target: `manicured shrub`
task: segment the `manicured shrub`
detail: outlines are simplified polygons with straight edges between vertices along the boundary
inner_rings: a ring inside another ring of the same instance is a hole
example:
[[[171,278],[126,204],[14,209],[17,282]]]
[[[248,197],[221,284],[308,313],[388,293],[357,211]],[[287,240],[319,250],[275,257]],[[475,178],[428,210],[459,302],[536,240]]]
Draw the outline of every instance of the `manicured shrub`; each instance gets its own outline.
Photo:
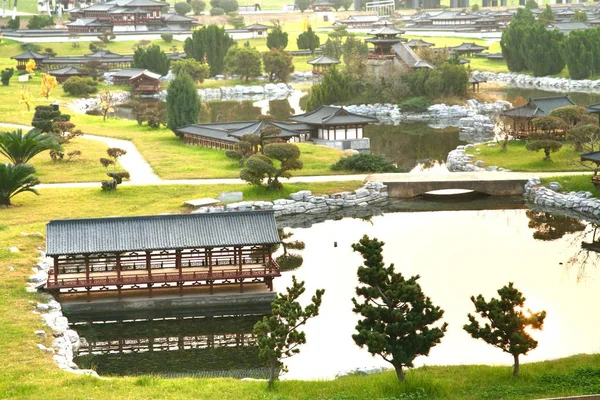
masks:
[[[428,98],[424,97],[414,97],[406,100],[399,105],[399,106],[402,111],[417,112],[423,112],[427,111],[428,107],[431,106],[431,102]]]
[[[166,34],[161,34],[161,39],[168,43],[171,43],[173,39],[173,35],[172,34],[168,34],[164,33]]]
[[[389,162],[385,157],[371,153],[358,153],[351,156],[343,157],[330,167],[335,171],[345,170],[349,171],[370,172],[401,172],[397,167]]]
[[[0,72],[0,82],[1,80],[3,86],[8,86],[11,79],[14,73],[14,68],[6,68]]]
[[[204,11],[206,7],[206,3],[202,0],[192,0],[190,4],[192,8],[194,15],[199,15]]]
[[[174,8],[176,13],[181,16],[184,16],[188,13],[192,11],[192,9],[191,5],[185,2],[177,2],[179,3],[175,3]]]
[[[7,28],[10,29],[18,30],[20,27],[20,17],[16,16],[15,19],[10,19],[7,25]]]
[[[213,7],[212,9],[211,7],[210,14],[212,16],[217,16],[224,15],[225,13],[225,12],[222,8],[218,7]]]
[[[67,79],[63,84],[63,89],[66,94],[73,96],[87,96],[94,93],[98,92],[98,82],[92,78],[86,77],[80,77],[74,76]]]

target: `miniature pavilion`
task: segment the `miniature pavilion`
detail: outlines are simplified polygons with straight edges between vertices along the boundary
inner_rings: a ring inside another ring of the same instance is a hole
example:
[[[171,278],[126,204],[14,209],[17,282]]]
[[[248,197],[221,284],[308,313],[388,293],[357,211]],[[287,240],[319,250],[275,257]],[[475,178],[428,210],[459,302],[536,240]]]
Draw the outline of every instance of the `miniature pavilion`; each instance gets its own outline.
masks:
[[[98,292],[117,292],[120,300],[123,291],[134,291],[147,293],[151,297],[154,290],[178,289],[180,296],[185,292],[203,288],[209,295],[221,287],[239,289],[240,294],[249,286],[266,286],[268,290],[273,291],[273,279],[280,275],[279,267],[272,257],[273,247],[280,242],[273,211],[254,211],[199,214],[182,214],[84,219],[54,220],[47,223],[46,255],[54,260],[45,288],[59,295],[87,295],[88,302]]]
[[[17,70],[25,70],[27,62],[30,60],[34,60],[39,68],[42,61],[48,58],[49,56],[45,54],[41,54],[28,50],[21,54],[9,57],[17,61]]]
[[[568,96],[555,96],[557,97],[535,98],[530,98],[527,104],[503,112],[502,116],[507,117],[512,120],[512,131],[514,136],[527,136],[528,133],[532,131],[532,120],[535,118],[548,116],[552,110],[562,107],[576,105]]]
[[[76,68],[72,67],[65,67],[63,68],[56,69],[54,70],[50,70],[49,73],[52,76],[56,77],[58,83],[63,83],[69,78],[75,76],[80,77],[84,75]]]
[[[312,73],[316,75],[320,75],[325,73],[331,69],[335,65],[340,64],[340,60],[325,55],[321,55],[320,57],[312,59],[307,61],[308,64],[313,66],[313,70]]]
[[[374,36],[365,40],[366,43],[372,43],[374,46],[374,52],[367,57],[377,59],[394,59],[395,54],[392,48],[395,44],[400,42],[403,40],[397,36],[402,34],[405,32],[392,26],[386,26],[381,28],[373,30],[368,34],[374,35]]]
[[[464,55],[471,56],[474,54],[480,53],[489,48],[485,46],[478,45],[474,43],[463,42],[461,45],[447,48],[451,51],[461,56]]]

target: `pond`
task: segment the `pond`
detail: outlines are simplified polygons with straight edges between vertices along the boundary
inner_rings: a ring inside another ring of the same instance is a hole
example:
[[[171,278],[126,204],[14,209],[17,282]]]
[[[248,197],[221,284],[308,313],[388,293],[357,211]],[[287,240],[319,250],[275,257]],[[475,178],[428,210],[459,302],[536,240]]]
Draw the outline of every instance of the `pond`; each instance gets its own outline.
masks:
[[[359,254],[352,251],[350,246],[366,234],[383,240],[385,261],[407,276],[419,274],[424,293],[445,310],[444,319],[450,326],[440,345],[432,349],[429,356],[417,359],[416,365],[481,364],[511,364],[511,357],[481,341],[473,340],[461,329],[473,307],[468,297],[482,293],[486,298],[496,295],[496,290],[511,281],[523,293],[531,310],[546,310],[548,314],[543,331],[532,333],[540,345],[522,360],[530,362],[599,351],[600,314],[590,312],[589,306],[600,302],[598,286],[599,244],[591,244],[594,226],[574,219],[525,209],[520,199],[487,198],[460,203],[435,200],[392,201],[382,215],[365,218],[346,218],[318,223],[306,228],[285,228],[294,234],[292,239],[305,242],[302,266],[275,279],[275,290],[282,291],[291,284],[292,275],[306,282],[305,302],[318,287],[326,289],[320,315],[306,324],[307,343],[299,354],[286,361],[289,371],[285,379],[330,379],[340,372],[360,367],[389,366],[385,362],[355,345],[351,337],[357,320],[351,302],[357,282],[356,271],[362,260]],[[168,375],[265,376],[260,366],[251,327],[258,317],[254,315],[205,318],[169,315],[156,315],[161,321],[147,322],[148,316],[133,316],[126,322],[74,326],[86,341],[96,343],[98,355],[81,355],[75,360],[83,367],[95,366],[101,374],[129,375],[152,373]],[[111,349],[110,354],[101,355],[101,349]]]

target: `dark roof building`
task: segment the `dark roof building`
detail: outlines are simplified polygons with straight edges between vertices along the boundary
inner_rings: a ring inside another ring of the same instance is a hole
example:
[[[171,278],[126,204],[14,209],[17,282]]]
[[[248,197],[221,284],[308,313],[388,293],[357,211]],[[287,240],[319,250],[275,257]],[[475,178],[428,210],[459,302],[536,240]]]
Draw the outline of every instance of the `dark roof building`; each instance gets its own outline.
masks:
[[[272,291],[272,278],[280,276],[278,264],[271,258],[273,246],[280,242],[273,211],[256,211],[195,214],[185,214],[62,220],[54,220],[47,224],[46,254],[54,259],[46,287],[64,295],[73,296],[86,293],[89,302],[93,292],[117,291],[120,299],[122,290],[146,290],[152,296],[152,289],[178,288],[181,296],[185,288],[192,289],[199,285],[205,285],[213,295],[213,285],[231,285],[244,292],[244,285],[266,285]]]
[[[313,74],[320,74],[324,73],[330,69],[334,65],[340,64],[340,60],[325,55],[321,55],[320,57],[312,59],[307,61],[307,63],[313,66]]]
[[[463,42],[461,45],[447,48],[452,52],[455,52],[460,55],[472,55],[483,51],[489,48],[486,46],[478,45],[474,43],[470,42]]]
[[[502,115],[509,118],[513,121],[513,134],[518,137],[525,137],[533,130],[532,121],[535,118],[548,116],[552,110],[563,107],[576,105],[568,96],[555,96],[557,97],[534,98],[530,98],[527,104],[503,112]]]
[[[377,23],[381,18],[377,15],[350,15],[349,17],[343,20],[339,20],[334,23],[334,25],[343,25],[348,26],[346,27],[350,29],[363,28],[369,28],[373,27],[373,24]]]
[[[77,68],[71,67],[66,67],[58,69],[48,71],[50,75],[56,77],[56,78],[59,83],[63,83],[69,78],[73,76],[77,76],[80,77],[83,75]]]
[[[405,31],[396,28],[392,26],[387,26],[374,30],[368,33],[375,36],[365,39],[365,43],[372,43],[374,46],[374,52],[367,57],[373,59],[393,59],[395,56],[392,47],[397,43],[402,42],[401,38],[396,36],[403,34]]]
[[[415,48],[427,48],[432,47],[436,44],[429,42],[427,42],[421,39],[411,39],[406,43],[406,47],[407,46],[414,49]]]
[[[30,60],[34,60],[39,67],[41,61],[42,61],[50,56],[43,54],[38,53],[28,50],[27,51],[18,55],[9,58],[13,59],[17,61],[17,69],[24,70],[27,62]]]

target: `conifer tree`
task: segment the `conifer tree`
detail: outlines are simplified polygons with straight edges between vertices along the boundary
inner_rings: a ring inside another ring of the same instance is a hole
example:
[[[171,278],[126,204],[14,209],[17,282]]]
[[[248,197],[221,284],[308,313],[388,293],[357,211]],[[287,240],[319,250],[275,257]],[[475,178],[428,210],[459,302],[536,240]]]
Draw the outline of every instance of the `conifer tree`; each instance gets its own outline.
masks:
[[[474,338],[479,338],[513,356],[513,376],[517,376],[519,371],[519,356],[536,348],[538,343],[526,331],[526,327],[541,330],[546,316],[546,311],[535,313],[528,310],[526,315],[523,311],[525,299],[522,293],[515,288],[512,282],[498,290],[499,299],[491,298],[488,303],[481,294],[476,297],[472,296],[471,300],[475,307],[476,311],[487,322],[482,326],[473,315],[468,314],[469,323],[462,327]]]
[[[325,291],[321,289],[317,290],[311,300],[310,304],[303,309],[297,300],[305,291],[304,282],[298,282],[295,276],[292,276],[292,286],[287,288],[286,293],[280,293],[272,304],[272,312],[270,316],[266,316],[254,325],[253,332],[257,337],[259,352],[259,359],[267,365],[269,372],[268,386],[272,388],[275,380],[279,378],[280,374],[286,372],[287,368],[282,361],[300,352],[298,346],[306,343],[306,334],[298,329],[310,319],[318,315],[323,295]]]
[[[288,44],[288,33],[283,31],[279,22],[280,21],[276,21],[273,27],[267,36],[267,41],[266,46],[271,50],[278,49],[282,49],[282,50],[286,48]]]
[[[314,32],[310,26],[308,26],[307,30],[298,36],[297,41],[297,45],[299,49],[309,49],[313,55],[315,50],[320,44],[320,39],[318,35]]]
[[[234,44],[234,40],[226,33],[224,28],[216,25],[208,25],[194,31],[191,37],[186,39],[184,46],[184,50],[188,56],[193,58],[198,61],[210,64],[210,75],[214,76],[222,73],[224,69],[224,60],[228,50]]]
[[[133,58],[133,68],[147,69],[152,72],[162,75],[167,75],[169,71],[171,61],[158,45],[153,45],[146,48],[142,47],[138,47],[135,51]]]
[[[167,107],[167,127],[173,131],[177,135],[179,135],[176,130],[181,127],[197,122],[200,110],[200,101],[194,81],[187,73],[179,73],[171,83],[167,89],[167,95],[166,99]]]
[[[523,8],[519,8],[516,14],[513,18],[508,28],[503,31],[500,43],[503,56],[506,61],[508,69],[513,72],[519,72],[525,70],[527,67],[525,51],[526,47],[525,43],[531,28],[535,22],[534,17],[530,10]]]
[[[394,264],[386,268],[383,261],[382,250],[384,243],[375,238],[371,239],[365,235],[359,242],[352,245],[353,250],[359,252],[364,259],[364,265],[358,268],[358,278],[362,286],[356,287],[356,293],[359,299],[353,298],[354,312],[360,314],[362,318],[356,326],[357,333],[352,336],[356,344],[361,347],[366,346],[369,353],[379,355],[394,366],[399,380],[404,381],[404,368],[412,368],[414,359],[420,355],[427,355],[432,347],[439,343],[447,328],[446,322],[439,327],[431,327],[442,318],[444,311],[433,305],[429,297],[425,296],[418,282],[418,275],[405,279],[403,275],[394,271]]]

